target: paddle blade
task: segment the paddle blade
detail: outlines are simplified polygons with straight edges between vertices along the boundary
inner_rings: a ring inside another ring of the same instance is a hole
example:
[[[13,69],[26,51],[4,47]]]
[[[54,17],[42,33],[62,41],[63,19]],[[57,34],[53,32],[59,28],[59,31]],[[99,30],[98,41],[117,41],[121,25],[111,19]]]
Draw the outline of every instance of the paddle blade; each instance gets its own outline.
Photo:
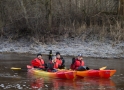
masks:
[[[12,70],[21,70],[21,68],[19,68],[11,67]]]
[[[100,70],[103,70],[107,68],[107,66],[103,66],[105,67],[101,67]]]

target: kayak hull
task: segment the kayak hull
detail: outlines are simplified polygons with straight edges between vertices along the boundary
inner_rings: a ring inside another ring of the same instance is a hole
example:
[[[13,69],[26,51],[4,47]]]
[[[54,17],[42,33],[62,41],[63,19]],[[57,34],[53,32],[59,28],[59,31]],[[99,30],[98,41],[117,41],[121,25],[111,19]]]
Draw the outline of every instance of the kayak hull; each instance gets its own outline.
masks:
[[[48,72],[40,70],[34,69],[29,69],[28,72],[33,73],[31,74],[36,75],[42,77],[56,78],[63,79],[72,79],[76,78],[76,72],[74,71],[64,71],[52,72]]]
[[[116,70],[88,70],[86,71],[77,71],[76,75],[82,77],[91,77],[104,78],[109,78],[115,74]]]
[[[35,75],[43,77],[57,78],[64,79],[74,79],[78,77],[88,77],[103,78],[109,78],[115,74],[116,70],[94,70],[80,71],[66,70],[60,70],[56,72],[48,72],[36,69],[32,68],[34,67],[28,66],[27,65],[28,71],[29,72]]]

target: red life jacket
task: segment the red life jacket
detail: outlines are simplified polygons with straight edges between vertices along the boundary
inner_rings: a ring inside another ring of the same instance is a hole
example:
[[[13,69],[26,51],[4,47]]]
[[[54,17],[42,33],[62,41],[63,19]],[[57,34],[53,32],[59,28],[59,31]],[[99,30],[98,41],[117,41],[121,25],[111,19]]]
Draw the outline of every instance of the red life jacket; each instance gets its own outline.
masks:
[[[43,59],[39,60],[41,59],[36,58],[35,59],[31,61],[31,63],[33,67],[42,68],[44,69],[45,68],[44,65],[45,64]]]
[[[54,64],[54,68],[57,69],[58,69],[58,63],[56,61]]]
[[[83,66],[84,66],[84,61],[76,59],[74,64],[73,64],[69,67],[74,70],[76,70],[78,67]]]
[[[56,58],[56,61],[60,67],[62,64],[62,60],[58,58]]]

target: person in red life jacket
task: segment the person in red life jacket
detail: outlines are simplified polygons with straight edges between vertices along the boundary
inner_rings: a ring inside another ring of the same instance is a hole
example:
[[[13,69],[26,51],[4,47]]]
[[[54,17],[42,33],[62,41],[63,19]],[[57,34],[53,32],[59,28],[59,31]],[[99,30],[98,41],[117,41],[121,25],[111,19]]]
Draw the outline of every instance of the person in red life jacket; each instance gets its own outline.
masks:
[[[77,58],[76,59],[74,58],[72,59],[72,63],[70,67],[72,70],[82,71],[90,69],[84,65],[86,64],[84,63],[82,54],[79,54]]]
[[[35,59],[31,61],[32,66],[35,68],[37,68],[45,70],[45,65],[46,65],[43,59],[42,58],[42,54],[38,53],[40,54],[37,54],[37,58],[35,58]]]
[[[65,67],[64,62],[65,64],[65,61],[62,56],[61,56],[59,52],[56,52],[56,62],[57,62],[59,66],[57,67],[60,69],[64,69]]]
[[[50,72],[56,72],[58,68],[59,65],[56,61],[56,57],[54,57],[53,60],[50,60],[47,66],[47,71]]]

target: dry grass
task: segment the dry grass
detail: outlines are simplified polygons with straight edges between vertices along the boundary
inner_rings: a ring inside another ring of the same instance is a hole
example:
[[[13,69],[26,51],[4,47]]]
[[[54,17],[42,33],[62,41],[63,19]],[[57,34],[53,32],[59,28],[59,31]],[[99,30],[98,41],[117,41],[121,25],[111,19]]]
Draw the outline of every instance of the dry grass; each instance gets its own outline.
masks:
[[[69,32],[66,32],[66,36],[71,37],[69,38],[77,37],[83,41],[88,40],[96,40],[103,41],[103,42],[107,40],[110,40],[114,42],[115,43],[119,43],[124,41],[124,21],[119,18],[116,16],[111,16],[107,17],[106,15],[102,17],[100,15],[100,19],[97,15],[97,17],[93,17],[96,19],[93,19],[89,22],[91,23],[87,25],[86,23],[82,23],[80,26],[79,25],[77,29],[76,27],[78,26],[74,26],[76,25],[70,27],[68,31]],[[66,31],[66,29],[64,30]]]

